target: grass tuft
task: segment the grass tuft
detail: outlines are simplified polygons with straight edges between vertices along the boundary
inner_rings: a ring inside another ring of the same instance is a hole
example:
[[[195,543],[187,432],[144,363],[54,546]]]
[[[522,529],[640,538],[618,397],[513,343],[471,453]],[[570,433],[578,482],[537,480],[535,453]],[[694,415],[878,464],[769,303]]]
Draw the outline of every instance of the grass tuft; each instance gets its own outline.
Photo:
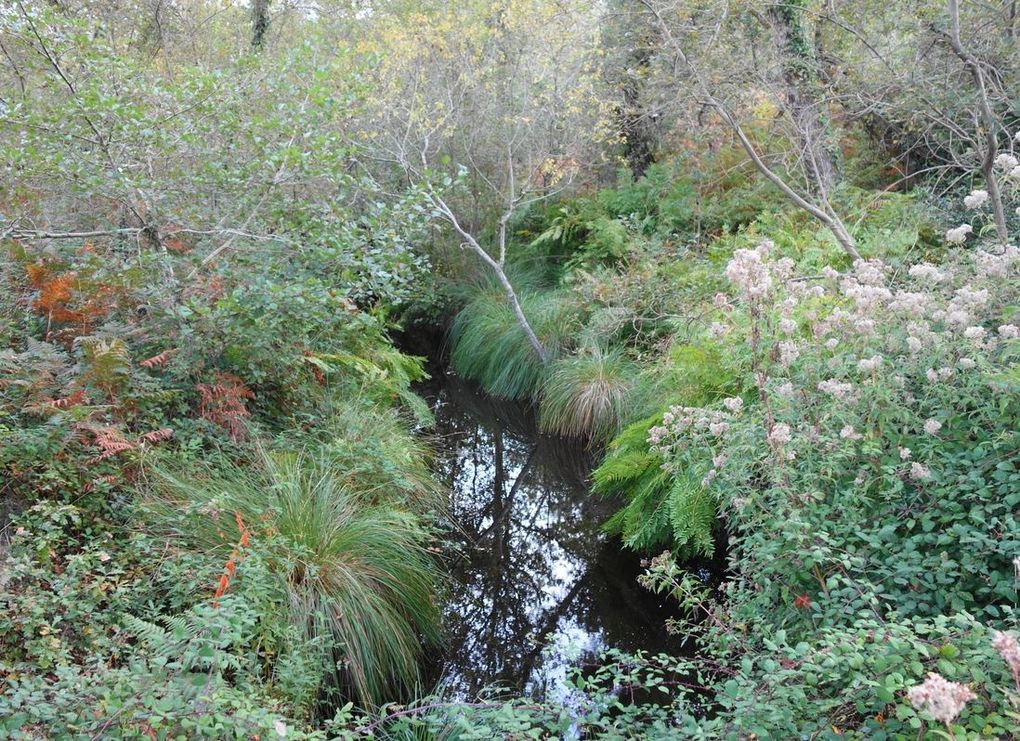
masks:
[[[504,292],[497,287],[480,290],[457,316],[450,331],[452,367],[462,376],[478,382],[492,396],[514,399],[536,397],[546,372],[546,368],[530,345],[511,308]],[[542,292],[522,289],[519,298],[523,312],[551,358],[557,357],[579,330],[580,324],[577,308],[565,293],[554,291]]]
[[[616,435],[621,428],[626,412],[627,400],[638,370],[620,351],[596,348],[591,351],[559,359],[552,363],[542,389],[539,417],[539,427],[544,432],[572,437],[581,437],[596,441],[606,440]]]
[[[239,514],[251,532],[250,548],[258,551],[287,601],[286,612],[305,638],[306,646],[319,650],[327,685],[369,708],[420,682],[419,663],[424,647],[438,640],[439,613],[434,597],[439,577],[427,549],[428,532],[413,513],[373,492],[360,492],[352,487],[336,457],[319,449],[290,454],[262,455],[255,466],[226,465],[187,470],[167,464],[155,464],[146,471],[157,526],[186,547],[219,558],[241,535],[233,517]],[[245,576],[243,564],[237,569],[238,579]]]

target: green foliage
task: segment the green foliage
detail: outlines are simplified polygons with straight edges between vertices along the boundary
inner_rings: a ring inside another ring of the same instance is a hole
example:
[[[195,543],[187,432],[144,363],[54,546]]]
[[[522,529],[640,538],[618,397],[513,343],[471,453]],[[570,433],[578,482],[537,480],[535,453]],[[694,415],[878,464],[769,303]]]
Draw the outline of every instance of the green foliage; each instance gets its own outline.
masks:
[[[553,362],[542,385],[539,413],[539,426],[545,432],[567,436],[588,438],[593,441],[605,440],[617,433],[627,413],[628,395],[633,385],[636,368],[620,351],[605,351],[597,347]]]
[[[605,459],[593,473],[593,483],[595,492],[604,496],[617,496],[625,500],[625,505],[605,524],[608,532],[621,535],[628,546],[636,550],[645,551],[672,545],[672,533],[666,501],[671,489],[670,475],[661,468],[661,461],[647,449],[648,430],[661,420],[658,415],[630,425],[610,443]]]
[[[621,535],[627,547],[644,552],[671,546],[686,555],[710,555],[714,548],[712,535],[716,525],[716,500],[701,483],[701,474],[695,474],[695,467],[673,476],[662,469],[662,459],[647,447],[650,430],[661,423],[665,412],[661,412],[632,424],[611,442],[605,458],[593,474],[594,490],[604,496],[619,496],[626,503],[606,524],[607,532]],[[723,363],[718,345],[703,343],[677,346],[642,381],[628,403],[636,409],[660,406],[665,396],[684,406],[703,403],[727,394],[735,388],[734,370]]]
[[[161,737],[220,738],[241,733],[250,736],[280,736],[282,728],[288,737],[301,739],[324,738],[320,733],[309,733],[303,723],[290,720],[281,700],[272,696],[250,671],[252,656],[245,652],[256,633],[258,616],[238,600],[226,596],[218,606],[200,605],[160,626],[126,615],[123,622],[125,634],[138,640],[137,652],[115,668],[98,662],[96,668],[87,670],[72,664],[57,665],[47,676],[28,674],[8,675],[6,692],[0,697],[0,727],[8,738],[38,738],[41,730],[47,738],[90,736],[109,738],[151,738],[153,734]]]
[[[481,291],[461,310],[450,330],[450,363],[458,373],[481,384],[486,391],[496,396],[507,398],[536,397],[547,370],[527,340],[503,291],[495,287]],[[519,289],[518,296],[523,312],[551,358],[555,357],[569,346],[579,324],[578,308],[569,295],[562,292]]]
[[[383,503],[397,503],[425,516],[434,516],[443,512],[445,497],[431,468],[432,451],[428,441],[412,434],[405,419],[393,410],[383,408],[360,399],[346,399],[332,408],[328,417],[318,420],[315,428],[306,435],[309,443],[318,446],[330,460],[334,475],[341,478],[349,487],[368,500]],[[285,436],[276,446],[285,449],[294,442]]]
[[[304,630],[308,643],[319,651],[322,670],[341,692],[352,692],[365,706],[379,703],[400,687],[414,687],[418,681],[418,662],[423,646],[435,641],[438,615],[434,599],[436,575],[426,548],[427,532],[415,516],[374,491],[360,492],[348,483],[328,449],[290,454],[263,455],[254,470],[229,465],[201,470],[158,464],[147,469],[148,490],[163,530],[186,546],[211,555],[241,540],[242,533],[233,519],[237,514],[250,530],[251,548],[260,553],[289,605],[289,621]]]

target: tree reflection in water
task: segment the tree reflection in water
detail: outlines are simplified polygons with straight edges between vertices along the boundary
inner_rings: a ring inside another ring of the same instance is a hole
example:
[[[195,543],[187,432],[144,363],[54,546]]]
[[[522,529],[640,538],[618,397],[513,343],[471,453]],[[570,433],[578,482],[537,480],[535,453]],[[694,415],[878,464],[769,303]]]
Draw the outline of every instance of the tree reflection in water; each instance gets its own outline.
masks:
[[[456,694],[466,698],[493,683],[519,690],[558,694],[573,658],[595,653],[604,648],[671,650],[677,647],[662,627],[667,613],[658,598],[637,586],[638,560],[598,530],[616,505],[588,494],[586,483],[593,459],[582,445],[535,434],[533,420],[524,406],[496,402],[456,378],[448,377],[425,389],[436,413],[440,471],[452,489],[450,539],[456,544],[447,560],[452,577],[444,613],[448,641],[440,678]]]

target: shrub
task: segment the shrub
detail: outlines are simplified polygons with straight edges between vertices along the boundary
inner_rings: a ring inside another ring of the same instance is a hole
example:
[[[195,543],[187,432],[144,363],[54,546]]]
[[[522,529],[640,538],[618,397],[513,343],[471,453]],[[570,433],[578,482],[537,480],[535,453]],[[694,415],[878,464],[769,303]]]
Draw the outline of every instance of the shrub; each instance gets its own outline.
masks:
[[[971,656],[954,665],[955,649],[893,646],[916,655],[908,674],[880,661],[887,635],[924,635],[945,616],[967,626],[970,643],[988,640],[981,623],[1000,630],[1012,626],[1017,593],[1014,560],[1020,551],[1015,422],[1018,412],[1014,364],[1020,332],[1012,322],[1019,251],[1014,248],[954,254],[941,266],[922,263],[898,272],[878,260],[860,261],[844,276],[829,268],[821,280],[797,280],[789,260],[772,258],[770,244],[737,251],[726,269],[736,295],[720,309],[732,343],[749,348],[743,378],[755,396],[726,398],[719,404],[674,406],[647,438],[675,480],[698,480],[717,501],[736,545],[731,556],[736,572],[714,642],[736,662],[772,660],[723,688],[731,700],[731,723],[745,732],[813,733],[825,725],[895,734],[904,721],[918,727],[919,717],[905,711],[899,690],[922,679],[932,665],[950,678],[980,666]],[[960,717],[961,729],[1003,728],[1003,682],[978,675],[978,686],[989,700]],[[856,672],[873,661],[882,666],[877,684],[864,683]],[[774,691],[784,668],[799,674],[788,679],[795,691]],[[856,645],[861,658],[836,658],[837,646]],[[809,665],[814,661],[833,675],[829,689]]]

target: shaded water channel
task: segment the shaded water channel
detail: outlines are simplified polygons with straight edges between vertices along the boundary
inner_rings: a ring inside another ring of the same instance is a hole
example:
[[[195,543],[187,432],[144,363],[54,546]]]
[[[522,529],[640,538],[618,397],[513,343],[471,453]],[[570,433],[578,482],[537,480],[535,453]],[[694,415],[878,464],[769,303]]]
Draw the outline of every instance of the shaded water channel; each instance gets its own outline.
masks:
[[[526,406],[496,401],[454,375],[437,372],[434,380],[420,389],[430,402],[437,421],[438,469],[452,492],[446,563],[451,577],[443,611],[447,645],[434,674],[455,695],[467,699],[491,684],[554,698],[565,694],[564,682],[571,665],[591,659],[602,649],[676,651],[679,641],[665,632],[664,622],[669,613],[659,597],[642,588],[635,580],[641,571],[638,555],[622,550],[619,542],[602,534],[600,526],[618,505],[590,494],[587,483],[594,461],[591,453],[575,442],[537,434],[531,411]]]

